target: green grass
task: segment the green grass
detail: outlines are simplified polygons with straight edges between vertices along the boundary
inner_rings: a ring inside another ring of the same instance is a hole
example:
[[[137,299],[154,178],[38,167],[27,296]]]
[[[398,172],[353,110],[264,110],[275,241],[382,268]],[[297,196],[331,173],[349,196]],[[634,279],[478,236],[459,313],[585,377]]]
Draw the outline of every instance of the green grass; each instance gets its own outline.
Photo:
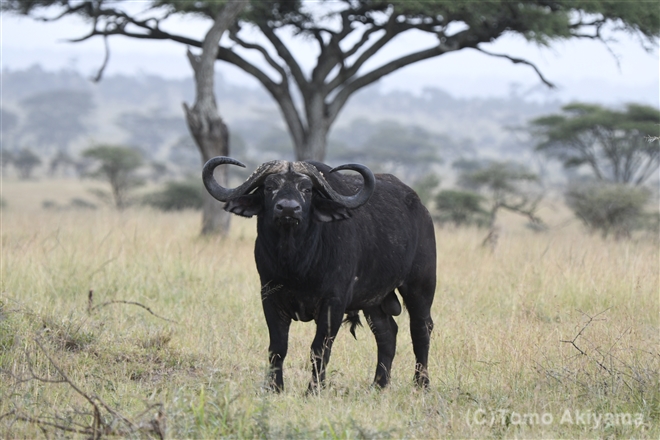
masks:
[[[337,438],[457,438],[660,437],[660,375],[657,238],[645,236],[629,241],[607,241],[585,234],[577,223],[537,235],[512,220],[505,223],[495,252],[480,247],[485,232],[475,229],[438,229],[438,283],[433,311],[435,323],[430,358],[431,390],[421,392],[412,385],[414,359],[405,311],[397,320],[400,329],[390,388],[380,391],[370,388],[376,361],[376,345],[368,328],[358,329],[357,341],[343,328],[334,345],[326,390],[316,397],[303,395],[311,375],[308,359],[314,324],[294,323],[291,329],[289,355],[285,362],[285,393],[276,396],[262,389],[266,372],[268,335],[259,300],[259,282],[253,259],[254,221],[236,218],[230,238],[199,238],[200,216],[196,212],[164,213],[147,210],[46,211],[40,208],[41,199],[66,199],[83,191],[76,182],[30,183],[4,181],[2,224],[2,272],[0,302],[0,438],[53,436],[62,430],[42,424],[48,421],[68,428],[93,426],[93,406],[82,394],[97,402],[104,422],[122,436],[157,436],[161,432],[168,438],[264,437]],[[563,210],[545,212],[551,226],[569,218]],[[151,309],[124,303],[102,304],[112,301],[133,301]],[[63,379],[58,367],[72,384],[49,382]],[[93,297],[91,314],[87,295],[92,289]]]

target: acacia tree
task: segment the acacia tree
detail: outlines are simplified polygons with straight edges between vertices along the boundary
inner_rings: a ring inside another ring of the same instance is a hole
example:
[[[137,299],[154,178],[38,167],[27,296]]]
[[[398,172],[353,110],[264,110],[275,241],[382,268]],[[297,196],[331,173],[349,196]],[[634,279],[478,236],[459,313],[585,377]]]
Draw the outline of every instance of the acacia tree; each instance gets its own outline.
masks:
[[[128,197],[131,190],[143,184],[143,180],[135,174],[136,170],[143,165],[143,159],[141,154],[136,150],[128,147],[109,145],[102,145],[89,148],[82,152],[82,157],[91,159],[96,162],[94,170],[88,173],[89,177],[107,181],[111,187],[111,193],[110,197],[104,192],[96,192],[96,194],[103,198],[109,198],[118,210],[122,210],[126,208],[129,202]]]
[[[493,247],[497,244],[498,234],[498,229],[496,225],[497,217],[501,210],[512,212],[527,217],[532,225],[536,227],[544,227],[544,223],[536,214],[538,204],[542,198],[543,193],[538,185],[538,176],[530,172],[522,165],[512,162],[484,161],[461,161],[454,163],[455,167],[462,170],[458,179],[459,186],[467,189],[484,193],[487,197],[490,207],[483,213],[487,218],[489,232],[482,244]]]
[[[660,111],[652,107],[638,104],[628,104],[624,110],[611,110],[595,104],[574,103],[562,107],[562,113],[537,118],[531,122],[531,131],[541,138],[536,146],[537,150],[562,161],[566,168],[588,167],[597,180],[640,186],[656,173],[660,165],[660,143],[649,141],[660,134]]]
[[[553,86],[531,62],[512,55],[489,52],[485,46],[506,34],[517,34],[541,45],[549,45],[556,40],[578,38],[604,40],[603,30],[625,31],[639,36],[643,44],[654,45],[660,33],[660,13],[642,0],[617,1],[561,0],[495,0],[479,2],[437,0],[322,0],[318,2],[259,0],[251,3],[230,28],[230,41],[217,47],[217,58],[234,65],[256,78],[268,91],[278,104],[288,127],[297,158],[323,160],[326,153],[327,134],[348,99],[358,90],[399,69],[420,61],[464,49],[471,49],[532,67],[546,85]],[[145,10],[139,11],[112,0],[8,0],[2,3],[4,9],[34,16],[43,8],[56,7],[58,11],[51,21],[67,15],[80,15],[91,20],[91,31],[76,42],[99,36],[123,35],[132,38],[175,41],[191,47],[204,47],[203,41],[164,28],[167,19],[174,14],[191,14],[215,20],[219,1],[154,0],[145,2]],[[378,64],[372,62],[375,56],[387,50],[387,45],[400,35],[416,31],[435,36],[435,43],[427,47],[411,47],[409,52],[395,59]],[[306,72],[282,37],[288,31],[299,37],[314,40],[318,47],[316,63],[311,72]],[[267,67],[250,61],[249,52],[260,54]],[[258,32],[259,37],[248,41],[245,30]]]

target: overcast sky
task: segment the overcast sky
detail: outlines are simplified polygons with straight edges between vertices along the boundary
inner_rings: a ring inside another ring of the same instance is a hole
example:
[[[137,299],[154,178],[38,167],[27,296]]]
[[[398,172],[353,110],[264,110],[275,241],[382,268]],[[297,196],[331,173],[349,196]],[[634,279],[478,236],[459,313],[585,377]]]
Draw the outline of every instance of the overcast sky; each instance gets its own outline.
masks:
[[[643,50],[635,38],[620,33],[618,43],[612,43],[609,50],[601,43],[586,40],[555,43],[552,48],[540,48],[517,37],[505,37],[490,45],[489,50],[527,59],[535,63],[548,79],[559,86],[559,90],[551,91],[543,87],[532,69],[523,65],[515,65],[507,60],[490,57],[472,50],[463,50],[418,63],[389,75],[379,83],[383,91],[397,89],[419,93],[424,87],[439,87],[457,97],[490,96],[507,96],[516,83],[519,91],[537,99],[579,100],[612,104],[627,102],[642,102],[658,106],[660,101],[660,62],[657,48],[650,53]],[[64,40],[83,36],[90,27],[77,18],[69,18],[52,23],[37,22],[33,19],[2,13],[1,58],[2,69],[22,69],[38,63],[49,71],[73,66],[86,75],[93,75],[103,61],[103,44],[100,37],[81,43],[69,43]],[[106,74],[155,74],[170,78],[190,77],[192,73],[185,56],[185,47],[179,44],[163,41],[141,41],[118,36],[110,39],[111,56]],[[433,42],[420,34],[410,34],[392,42],[377,61],[381,62],[415,48],[429,47]],[[179,33],[200,38],[208,28],[210,22],[179,17],[170,27]],[[257,87],[261,86],[255,80],[228,64],[218,63],[216,68],[232,83]],[[293,52],[305,67],[311,68],[315,49],[313,42],[303,43],[296,38]]]

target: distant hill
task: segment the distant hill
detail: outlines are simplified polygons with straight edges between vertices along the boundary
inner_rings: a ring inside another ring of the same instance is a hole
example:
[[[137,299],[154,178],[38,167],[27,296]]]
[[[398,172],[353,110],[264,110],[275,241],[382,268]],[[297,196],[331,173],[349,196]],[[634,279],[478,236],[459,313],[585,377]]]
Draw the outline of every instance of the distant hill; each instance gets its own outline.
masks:
[[[75,70],[46,71],[37,65],[25,70],[3,70],[2,75],[3,148],[10,152],[26,146],[48,157],[63,149],[72,155],[93,144],[102,143],[133,145],[151,159],[178,167],[199,168],[199,160],[183,120],[182,103],[193,101],[194,87],[191,79],[174,80],[153,76],[110,76],[95,84]],[[421,159],[437,146],[436,162],[448,164],[457,158],[474,156],[521,159],[531,156],[529,141],[511,129],[523,126],[528,119],[558,110],[561,102],[539,103],[526,100],[514,94],[505,99],[457,99],[441,89],[430,88],[417,95],[404,92],[382,93],[377,84],[355,94],[344,109],[330,135],[328,161],[344,161],[356,157],[367,163],[376,163],[387,154],[393,164],[397,162],[397,154],[406,155],[415,148]],[[216,79],[216,95],[220,112],[232,132],[232,155],[249,162],[257,162],[277,157],[292,159],[292,147],[278,108],[266,91],[231,85],[219,74]],[[385,127],[394,128],[400,149],[377,136]]]

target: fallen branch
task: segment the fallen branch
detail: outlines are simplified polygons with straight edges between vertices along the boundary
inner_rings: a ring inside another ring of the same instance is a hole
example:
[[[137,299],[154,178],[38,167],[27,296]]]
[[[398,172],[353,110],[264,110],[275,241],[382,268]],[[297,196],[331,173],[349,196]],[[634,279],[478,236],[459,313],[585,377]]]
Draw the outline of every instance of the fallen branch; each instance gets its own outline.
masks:
[[[141,307],[154,316],[160,319],[173,323],[178,324],[178,322],[161,316],[155,313],[148,307],[138,302],[122,300],[117,300],[109,301],[93,306],[93,290],[90,290],[88,296],[88,314],[91,314],[95,310],[109,305],[116,304],[122,304],[133,305]]]

